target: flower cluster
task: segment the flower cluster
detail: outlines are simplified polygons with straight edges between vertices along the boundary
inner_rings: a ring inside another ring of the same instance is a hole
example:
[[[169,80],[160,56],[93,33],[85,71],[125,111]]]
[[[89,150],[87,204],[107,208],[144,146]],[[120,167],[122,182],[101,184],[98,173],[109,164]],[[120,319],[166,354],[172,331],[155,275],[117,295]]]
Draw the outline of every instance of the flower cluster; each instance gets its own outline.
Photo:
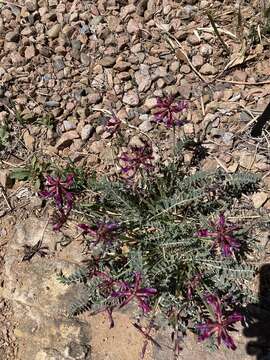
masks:
[[[101,271],[95,270],[92,274],[92,276],[96,277],[101,281],[98,285],[99,291],[101,293],[108,298],[115,298],[119,299],[120,304],[119,308],[121,308],[127,304],[134,299],[137,300],[139,306],[142,310],[144,314],[150,312],[151,308],[148,301],[149,298],[157,294],[157,290],[153,288],[142,288],[141,285],[142,281],[142,277],[140,273],[135,273],[134,282],[130,283],[117,280],[114,280],[111,276],[106,273]],[[112,315],[113,314],[114,306],[107,306],[99,311],[100,312],[105,311],[109,317],[110,323],[110,327],[113,327],[114,323]]]
[[[139,307],[144,311],[142,312],[147,313],[152,310],[148,303],[148,298],[157,294],[157,290],[154,288],[142,288],[141,285],[142,281],[142,277],[140,273],[136,272],[134,277],[134,281],[133,283],[121,282],[119,284],[119,290],[113,292],[111,296],[123,299],[122,304],[121,302],[120,308],[128,304],[133,299],[137,300]]]
[[[210,222],[210,225],[213,231],[206,229],[199,230],[196,235],[196,236],[204,238],[212,238],[214,241],[212,248],[216,248],[219,247],[221,251],[221,254],[225,257],[233,255],[234,251],[239,251],[241,245],[239,241],[235,237],[233,233],[236,230],[240,228],[226,221],[224,215],[220,213],[217,223]]]
[[[117,132],[121,124],[121,122],[119,118],[115,115],[112,116],[112,117],[108,119],[105,125],[105,128],[107,132],[111,135],[112,135]]]
[[[78,226],[83,232],[83,234],[88,235],[92,238],[94,239],[93,244],[95,246],[100,243],[107,244],[112,244],[112,243],[116,238],[117,231],[119,230],[120,226],[118,223],[111,221],[103,221],[91,226],[87,224],[79,224]]]
[[[168,129],[176,126],[180,126],[184,125],[185,122],[179,118],[176,114],[183,113],[183,112],[187,107],[187,102],[182,100],[180,101],[175,101],[174,97],[170,96],[171,97],[163,98],[158,97],[157,100],[156,108],[159,110],[154,114],[155,116],[155,121],[158,123],[164,123]]]
[[[43,198],[48,199],[52,198],[54,201],[57,209],[56,218],[57,220],[53,226],[53,230],[59,230],[62,226],[66,220],[72,208],[74,200],[74,196],[71,190],[71,188],[74,182],[74,175],[69,173],[64,181],[59,177],[54,177],[47,175],[45,185],[45,190],[39,192],[39,196]]]
[[[217,341],[219,346],[222,342],[230,349],[235,350],[236,346],[232,338],[227,331],[233,330],[233,324],[237,322],[242,320],[243,318],[241,314],[237,312],[235,312],[227,316],[227,315],[223,313],[221,301],[218,296],[211,294],[207,294],[205,297],[206,302],[209,304],[213,313],[213,319],[207,319],[205,323],[198,324],[196,328],[199,334],[198,340],[202,341],[210,337],[214,334],[218,335],[217,336]]]
[[[144,168],[147,171],[151,171],[154,167],[152,161],[154,160],[152,148],[147,144],[145,146],[141,147],[135,146],[131,146],[129,150],[125,152],[122,153],[120,157],[121,162],[125,164],[122,167],[122,173],[127,174],[128,178],[130,178],[134,177],[137,172],[140,168]]]

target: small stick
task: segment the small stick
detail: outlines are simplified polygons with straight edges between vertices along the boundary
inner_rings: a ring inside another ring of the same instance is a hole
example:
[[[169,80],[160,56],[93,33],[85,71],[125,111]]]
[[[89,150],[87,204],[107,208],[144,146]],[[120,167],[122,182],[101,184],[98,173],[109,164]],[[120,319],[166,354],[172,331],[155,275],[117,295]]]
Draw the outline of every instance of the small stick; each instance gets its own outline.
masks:
[[[2,186],[0,188],[1,189],[1,193],[8,207],[9,211],[11,211],[13,209],[8,199],[5,194],[5,192]]]
[[[229,80],[216,79],[217,82],[228,83],[230,83],[238,85],[243,85],[258,86],[266,84],[270,84],[270,80],[268,80],[260,82],[247,82],[243,81]]]
[[[214,31],[216,35],[220,41],[222,45],[227,53],[228,54],[230,54],[230,50],[226,43],[225,42],[222,38],[215,23],[214,19],[211,13],[209,12],[207,12],[207,15],[209,19]]]

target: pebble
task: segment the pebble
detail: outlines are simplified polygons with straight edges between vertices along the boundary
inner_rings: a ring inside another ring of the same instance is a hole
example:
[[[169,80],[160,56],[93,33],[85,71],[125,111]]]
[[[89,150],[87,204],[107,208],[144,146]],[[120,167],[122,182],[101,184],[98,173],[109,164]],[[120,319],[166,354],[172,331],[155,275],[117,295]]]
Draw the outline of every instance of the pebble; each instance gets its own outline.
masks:
[[[25,53],[24,54],[26,59],[31,59],[35,56],[36,52],[36,50],[34,46],[32,45],[28,46],[27,46],[25,50]]]
[[[148,109],[150,110],[156,107],[157,103],[157,99],[155,98],[147,98],[144,103],[144,106]]]
[[[45,106],[52,107],[58,107],[59,105],[59,101],[49,100],[51,101],[46,101],[45,104]]]
[[[128,91],[128,92],[124,94],[123,98],[123,102],[128,105],[132,106],[136,106],[139,105],[139,97],[137,93],[135,91],[132,90]]]
[[[20,36],[18,32],[16,31],[9,31],[11,32],[7,32],[5,38],[6,41],[11,42],[18,42],[20,38]]]
[[[10,178],[10,171],[5,169],[0,169],[0,184],[4,189],[12,187],[14,182],[13,179]]]
[[[81,52],[80,58],[83,65],[88,66],[89,66],[90,62],[90,56],[86,55],[88,54],[82,53]]]
[[[24,143],[27,149],[31,151],[33,151],[34,147],[35,140],[33,136],[31,135],[30,134],[28,130],[26,130],[23,135],[23,137]]]
[[[102,65],[104,67],[110,67],[114,66],[116,62],[116,58],[111,56],[105,56],[104,58],[100,60],[100,65]]]
[[[72,144],[74,139],[78,139],[79,137],[77,131],[73,130],[66,132],[65,133],[61,135],[60,139],[57,141],[56,145],[56,149],[59,150],[63,150],[63,149],[68,147]]]
[[[82,129],[80,134],[81,136],[82,141],[86,141],[90,138],[93,133],[94,129],[90,124],[86,124]]]
[[[127,26],[127,32],[131,34],[137,33],[140,29],[139,23],[141,26],[141,24],[136,21],[132,18],[131,18],[128,23]]]
[[[200,47],[199,51],[201,55],[201,56],[205,57],[209,57],[213,52],[213,48],[208,44],[204,44]]]
[[[60,24],[56,24],[54,25],[47,31],[47,35],[48,37],[53,39],[58,37],[59,34],[61,30],[61,26]]]
[[[146,120],[141,124],[139,125],[139,129],[144,132],[148,132],[152,130],[153,129],[153,125],[151,121],[150,120]]]
[[[202,56],[198,54],[198,55],[193,56],[192,59],[192,63],[194,67],[199,67],[203,65],[204,61],[203,57]]]
[[[139,71],[135,73],[135,79],[138,86],[138,90],[139,92],[143,92],[147,91],[151,87],[152,81],[152,80],[149,73],[149,66],[142,64]]]
[[[189,35],[187,39],[188,42],[192,45],[198,45],[202,42],[201,41],[198,36],[194,35]]]
[[[254,194],[253,193],[252,200],[253,204],[256,209],[257,209],[263,206],[263,204],[267,201],[268,197],[268,194],[264,192],[258,192]]]
[[[58,71],[63,70],[65,67],[65,65],[62,57],[59,57],[58,59],[57,57],[53,63],[53,66],[57,72]]]
[[[124,71],[128,70],[131,66],[132,65],[128,62],[124,61],[117,61],[115,65],[114,64],[114,69],[118,71]]]
[[[75,130],[76,128],[76,121],[65,120],[64,119],[63,124],[65,131]]]
[[[33,12],[37,10],[37,1],[35,0],[28,0],[25,2],[25,6],[26,8],[29,12]]]
[[[92,105],[95,104],[96,104],[102,100],[102,96],[98,93],[92,93],[87,96],[88,102],[88,103]]]
[[[180,71],[181,73],[186,74],[190,73],[190,71],[191,71],[189,66],[185,64],[181,66]]]
[[[213,75],[217,73],[218,72],[217,68],[216,68],[210,64],[208,63],[205,64],[201,67],[200,72],[205,75]]]

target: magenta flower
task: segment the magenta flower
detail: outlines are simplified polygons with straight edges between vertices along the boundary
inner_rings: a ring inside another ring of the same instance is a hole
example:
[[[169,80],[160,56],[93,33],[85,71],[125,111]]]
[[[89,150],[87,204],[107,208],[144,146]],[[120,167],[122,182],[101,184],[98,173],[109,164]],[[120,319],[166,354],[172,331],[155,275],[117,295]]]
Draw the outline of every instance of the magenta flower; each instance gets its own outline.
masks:
[[[105,130],[112,135],[118,130],[121,124],[121,121],[115,116],[117,115],[113,115],[112,117],[108,119],[105,126]]]
[[[199,230],[195,235],[199,237],[204,237],[213,238],[214,240],[213,248],[220,247],[221,253],[224,257],[231,256],[233,255],[234,251],[238,251],[240,249],[241,245],[238,240],[234,237],[233,232],[240,228],[230,223],[225,221],[225,218],[223,214],[220,214],[219,218],[217,223],[209,222],[214,231],[210,231],[206,229]]]
[[[39,196],[40,196],[46,199],[53,198],[57,209],[58,210],[55,215],[55,222],[53,226],[53,230],[59,230],[65,222],[72,208],[73,204],[74,198],[73,194],[70,189],[72,187],[74,180],[74,175],[69,173],[64,181],[58,177],[54,178],[48,175],[46,178],[45,190],[39,192]]]
[[[214,314],[215,320],[207,319],[205,323],[196,325],[196,328],[199,334],[198,341],[203,341],[208,338],[215,334],[217,335],[217,340],[219,346],[222,342],[230,349],[235,350],[236,346],[232,338],[227,331],[234,330],[232,325],[237,322],[243,319],[242,315],[236,312],[232,313],[233,314],[227,316],[223,314],[220,299],[216,295],[208,294],[205,298],[207,302],[211,307]]]
[[[67,209],[71,209],[73,204],[73,195],[70,189],[73,184],[74,180],[74,175],[72,174],[68,174],[65,181],[58,177],[54,178],[48,175],[46,178],[46,181],[45,185],[46,189],[44,191],[40,191],[39,194],[42,197],[46,199],[53,198],[55,202],[57,208],[60,210],[64,209],[66,207]]]
[[[170,96],[170,97],[163,98],[163,99],[159,97],[157,99],[157,103],[156,108],[160,109],[154,114],[155,116],[155,121],[158,123],[164,123],[168,129],[177,126],[181,126],[185,123],[184,121],[179,119],[179,118],[176,114],[182,113],[187,107],[187,102],[183,100],[179,101],[175,101],[174,97]]]
[[[83,224],[79,224],[78,226],[82,231],[83,229],[83,234],[88,235],[94,239],[93,244],[94,246],[100,243],[106,244],[110,244],[115,240],[118,229],[119,230],[120,226],[118,223],[110,221],[106,222],[99,222],[98,224],[90,226],[91,225]]]
[[[133,146],[130,147],[129,151],[121,153],[120,160],[125,164],[122,168],[123,173],[127,174],[129,178],[132,178],[136,174],[138,170],[142,167],[147,171],[151,171],[154,167],[152,163],[152,160],[154,160],[152,147],[151,148],[148,144],[143,147]]]
[[[124,298],[124,300],[120,306],[120,308],[128,304],[131,300],[136,299],[140,308],[142,309],[144,313],[151,311],[151,308],[148,303],[148,298],[157,294],[157,290],[154,288],[142,288],[140,287],[142,282],[142,277],[140,273],[135,273],[134,279],[134,283],[130,284],[126,282],[120,282],[119,285],[119,290],[115,291],[113,291],[111,295],[114,297],[120,298]]]

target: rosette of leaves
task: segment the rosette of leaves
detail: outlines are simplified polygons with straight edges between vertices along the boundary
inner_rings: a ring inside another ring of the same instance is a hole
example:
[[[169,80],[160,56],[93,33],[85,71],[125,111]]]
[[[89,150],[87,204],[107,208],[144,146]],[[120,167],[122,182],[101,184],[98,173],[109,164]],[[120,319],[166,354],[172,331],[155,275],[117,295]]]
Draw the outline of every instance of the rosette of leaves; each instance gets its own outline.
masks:
[[[68,285],[75,283],[81,283],[81,293],[72,309],[73,315],[88,310],[93,314],[105,310],[112,320],[113,311],[118,309],[133,301],[138,304],[138,312],[151,323],[151,329],[154,329],[153,322],[171,325],[176,352],[180,350],[179,339],[190,330],[199,333],[199,341],[217,335],[219,345],[224,332],[229,339],[223,343],[232,349],[236,348],[226,331],[230,331],[230,324],[243,318],[239,316],[232,319],[233,314],[240,312],[242,307],[253,298],[249,285],[257,269],[251,260],[251,254],[257,246],[256,241],[245,224],[232,224],[227,218],[236,201],[240,201],[243,194],[253,193],[258,187],[259,179],[254,174],[245,173],[229,175],[221,171],[210,173],[199,171],[191,175],[184,173],[176,163],[161,167],[153,176],[148,171],[138,186],[132,186],[124,180],[99,179],[93,177],[88,183],[95,195],[89,203],[81,203],[76,206],[85,214],[85,219],[93,219],[89,229],[105,220],[119,224],[117,235],[106,232],[106,241],[95,241],[97,232],[89,231],[83,234],[88,255],[88,260],[75,274],[68,276],[61,274],[60,281]],[[212,295],[222,306],[222,311],[218,310],[213,314],[205,299]],[[137,324],[148,340],[152,339],[149,331],[144,330]]]

